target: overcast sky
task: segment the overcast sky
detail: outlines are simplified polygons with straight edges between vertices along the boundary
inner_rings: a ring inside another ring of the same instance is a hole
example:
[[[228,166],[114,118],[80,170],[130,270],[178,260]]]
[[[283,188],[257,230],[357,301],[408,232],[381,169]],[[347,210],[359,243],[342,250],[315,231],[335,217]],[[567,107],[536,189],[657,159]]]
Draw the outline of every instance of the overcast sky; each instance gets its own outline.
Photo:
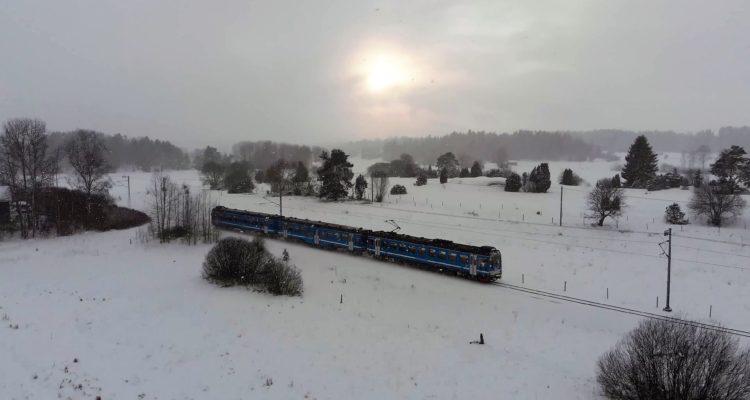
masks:
[[[439,135],[467,129],[505,132],[521,129],[589,129],[602,128],[695,130],[750,123],[750,1],[630,1],[600,0],[459,2],[455,1],[380,1],[116,0],[65,1],[2,0],[0,4],[0,119],[27,115],[45,120],[50,130],[89,128],[111,133],[164,138],[186,147],[216,144],[225,147],[238,140],[272,140],[313,143],[407,135]]]

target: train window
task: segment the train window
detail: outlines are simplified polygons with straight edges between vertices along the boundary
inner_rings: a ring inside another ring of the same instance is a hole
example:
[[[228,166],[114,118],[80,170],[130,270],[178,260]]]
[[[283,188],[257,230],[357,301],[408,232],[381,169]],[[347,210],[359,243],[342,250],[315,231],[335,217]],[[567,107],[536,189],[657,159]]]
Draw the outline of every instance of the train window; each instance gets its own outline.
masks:
[[[460,259],[462,263],[467,264],[468,262],[468,256],[464,255],[460,255]]]
[[[426,249],[424,247],[420,247],[418,253],[420,256],[424,256],[426,252]]]
[[[407,246],[405,244],[401,243],[400,246],[400,250],[403,252],[407,252],[408,250],[407,251]]]
[[[451,253],[449,257],[450,261],[455,262],[457,257],[455,253]]]
[[[416,253],[417,252],[416,247],[417,246],[410,246],[409,248],[409,252],[414,253]]]
[[[437,252],[434,248],[430,248],[429,250],[429,254],[431,257],[435,257]]]
[[[335,233],[335,237],[336,239],[340,239],[341,237],[340,233],[336,232],[338,233]]]
[[[438,253],[438,257],[440,258],[444,258],[446,257],[446,253],[445,251],[441,251]]]

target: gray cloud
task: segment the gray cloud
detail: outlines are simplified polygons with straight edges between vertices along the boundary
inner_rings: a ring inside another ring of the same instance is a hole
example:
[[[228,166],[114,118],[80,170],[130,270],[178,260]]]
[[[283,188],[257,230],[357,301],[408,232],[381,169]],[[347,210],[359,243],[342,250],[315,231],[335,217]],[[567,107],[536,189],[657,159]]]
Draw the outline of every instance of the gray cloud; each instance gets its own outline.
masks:
[[[750,39],[746,23],[750,14],[746,1],[576,1],[554,2],[518,1],[451,2],[403,1],[352,2],[230,1],[34,1],[6,0],[0,7],[0,117],[33,116],[47,120],[49,128],[63,130],[86,127],[113,133],[159,137],[190,147],[219,142],[223,147],[239,140],[271,139],[311,143],[395,135],[445,134],[453,130],[578,129],[605,128],[693,130],[750,123],[750,79]],[[378,54],[391,51],[407,65],[404,83],[376,94],[365,91],[366,78],[358,72]]]

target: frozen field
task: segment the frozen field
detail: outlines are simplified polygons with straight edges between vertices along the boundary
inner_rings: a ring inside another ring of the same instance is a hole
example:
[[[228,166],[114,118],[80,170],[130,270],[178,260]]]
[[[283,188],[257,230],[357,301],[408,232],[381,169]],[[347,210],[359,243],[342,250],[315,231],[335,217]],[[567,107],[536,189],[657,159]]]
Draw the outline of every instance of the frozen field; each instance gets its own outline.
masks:
[[[595,361],[639,321],[636,317],[563,302],[396,265],[270,240],[269,247],[277,255],[286,247],[302,272],[306,289],[303,298],[274,297],[241,289],[221,289],[200,279],[201,262],[209,246],[145,245],[136,242],[135,229],[46,240],[0,242],[0,392],[7,398],[96,398],[110,399],[383,398],[474,399],[497,398],[550,399],[596,399]],[[409,195],[389,196],[383,204],[321,202],[310,198],[284,198],[284,215],[377,229],[392,229],[384,220],[395,219],[403,233],[496,247],[503,252],[505,282],[562,294],[565,283],[568,295],[661,314],[665,294],[666,262],[658,245],[667,226],[662,221],[665,207],[675,201],[685,207],[690,192],[677,189],[648,193],[643,190],[628,190],[626,217],[594,230],[583,218],[587,186],[563,189],[563,227],[559,226],[560,187],[554,183],[548,194],[507,193],[492,184],[500,179],[470,178],[415,187],[412,179],[390,179],[407,187]],[[671,304],[676,314],[750,331],[750,247],[749,214],[721,231],[696,223],[675,229]],[[553,181],[564,167],[571,167],[591,184],[598,178],[615,175],[609,162],[551,163]],[[260,195],[218,195],[222,206],[277,213],[278,207]],[[143,209],[149,174],[131,173],[131,206]],[[199,177],[195,171],[172,172],[174,180],[199,188]],[[127,188],[118,185],[112,192],[121,204],[127,205]],[[487,342],[485,346],[470,345],[482,332]],[[514,169],[528,172],[534,163],[525,161]],[[370,163],[357,160],[354,169],[363,170]]]

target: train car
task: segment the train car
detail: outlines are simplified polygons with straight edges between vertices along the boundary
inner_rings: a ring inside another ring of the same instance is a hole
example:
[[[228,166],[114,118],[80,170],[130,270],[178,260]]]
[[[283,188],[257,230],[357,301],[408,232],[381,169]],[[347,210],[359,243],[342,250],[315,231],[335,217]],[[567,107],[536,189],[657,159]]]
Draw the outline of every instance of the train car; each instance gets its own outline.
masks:
[[[490,246],[472,246],[439,239],[429,239],[390,232],[374,231],[323,222],[231,209],[219,206],[212,210],[212,223],[217,227],[245,232],[252,232],[277,236],[296,241],[320,248],[339,249],[359,254],[368,254],[376,258],[417,265],[424,268],[450,272],[476,280],[488,282],[500,279],[502,274],[502,257],[498,250]]]

